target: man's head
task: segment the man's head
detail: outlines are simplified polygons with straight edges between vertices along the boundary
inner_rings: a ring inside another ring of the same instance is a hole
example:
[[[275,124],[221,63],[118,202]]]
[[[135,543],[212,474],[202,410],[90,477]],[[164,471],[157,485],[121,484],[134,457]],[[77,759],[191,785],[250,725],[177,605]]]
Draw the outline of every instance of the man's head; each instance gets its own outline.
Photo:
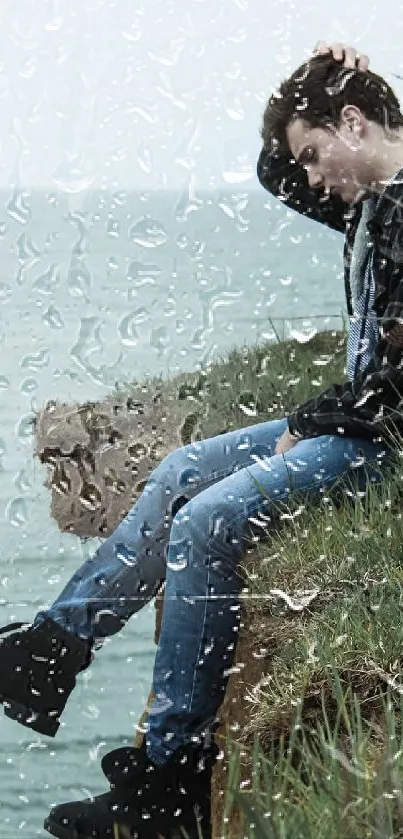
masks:
[[[282,82],[278,92],[272,95],[264,112],[261,133],[265,148],[286,150],[306,169],[310,186],[337,191],[346,202],[354,203],[381,189],[382,183],[403,166],[403,118],[397,98],[388,84],[380,77],[370,71],[347,69],[332,57],[317,55],[299,67],[290,78]]]

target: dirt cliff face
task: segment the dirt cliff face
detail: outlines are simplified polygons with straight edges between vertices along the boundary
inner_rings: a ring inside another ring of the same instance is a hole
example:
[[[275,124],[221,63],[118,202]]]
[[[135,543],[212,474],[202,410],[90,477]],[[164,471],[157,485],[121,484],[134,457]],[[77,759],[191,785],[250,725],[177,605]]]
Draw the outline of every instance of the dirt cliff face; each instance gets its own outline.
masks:
[[[192,398],[178,399],[174,391],[167,405],[166,392],[163,406],[160,389],[156,383],[153,387],[133,389],[130,396],[108,397],[100,403],[74,406],[50,401],[36,418],[36,454],[48,470],[47,485],[51,492],[51,512],[61,531],[74,533],[81,537],[109,536],[137,499],[155,466],[171,451],[179,446],[198,438],[197,416]],[[257,680],[261,667],[250,655],[248,633],[243,631],[239,640],[236,670],[231,677],[222,709],[218,743],[223,746],[227,732],[234,738],[242,727],[247,708],[244,699],[247,685]],[[213,787],[213,837],[221,836],[225,790],[227,785],[227,766],[224,754],[216,766]],[[155,641],[158,641],[163,599],[161,595],[156,601],[156,620]],[[236,813],[231,818],[231,837],[241,835]],[[141,737],[140,730],[134,739],[137,744]]]
[[[146,387],[132,388],[130,395],[109,396],[102,402],[73,406],[50,401],[36,418],[36,454],[49,469],[46,484],[51,490],[51,512],[61,531],[74,533],[82,537],[109,535],[128,512],[140,494],[152,471],[165,455],[187,440],[190,411],[188,402],[173,397],[167,402],[166,393],[162,404],[160,387],[155,383]]]

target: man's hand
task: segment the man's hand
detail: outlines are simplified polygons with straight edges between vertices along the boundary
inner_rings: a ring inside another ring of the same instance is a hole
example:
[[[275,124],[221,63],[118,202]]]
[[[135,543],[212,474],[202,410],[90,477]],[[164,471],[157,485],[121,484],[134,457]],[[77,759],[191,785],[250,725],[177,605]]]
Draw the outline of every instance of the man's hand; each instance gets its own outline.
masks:
[[[343,66],[348,69],[352,69],[355,68],[363,71],[367,71],[369,67],[369,57],[366,55],[358,53],[356,49],[341,43],[335,42],[329,45],[324,41],[320,39],[317,43],[314,49],[314,54],[319,54],[323,55],[328,53],[332,53],[333,58],[337,61],[343,62]]]
[[[293,437],[287,428],[278,441],[275,450],[275,454],[283,454],[293,447],[299,442],[299,438]]]

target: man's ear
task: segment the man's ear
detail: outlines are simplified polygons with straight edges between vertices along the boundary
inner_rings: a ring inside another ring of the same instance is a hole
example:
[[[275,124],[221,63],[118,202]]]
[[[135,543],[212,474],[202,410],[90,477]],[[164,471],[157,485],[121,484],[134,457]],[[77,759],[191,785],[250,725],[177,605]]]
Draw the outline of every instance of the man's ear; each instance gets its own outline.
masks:
[[[361,139],[363,134],[365,131],[365,118],[359,108],[353,105],[345,105],[341,112],[341,120],[344,121],[348,128],[357,139]]]

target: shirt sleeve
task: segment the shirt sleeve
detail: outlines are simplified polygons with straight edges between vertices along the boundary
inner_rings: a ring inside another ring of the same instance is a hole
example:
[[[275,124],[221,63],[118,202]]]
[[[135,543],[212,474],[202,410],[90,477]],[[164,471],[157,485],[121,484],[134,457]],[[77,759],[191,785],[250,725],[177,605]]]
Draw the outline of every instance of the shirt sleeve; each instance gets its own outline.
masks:
[[[395,289],[389,300],[379,325],[380,336],[368,365],[353,381],[332,385],[320,394],[308,400],[288,416],[288,425],[290,432],[307,438],[327,434],[336,434],[371,439],[382,437],[395,444],[399,436],[397,428],[402,426],[403,408],[403,226],[399,211],[396,207],[391,219],[389,240],[381,249],[381,256],[390,260],[392,267],[391,287]]]
[[[346,204],[339,196],[326,194],[324,190],[310,189],[306,171],[303,167],[298,165],[290,153],[267,150],[263,147],[258,158],[257,169],[257,176],[262,186],[280,200],[287,206],[312,219],[330,227],[339,232],[345,233],[346,223],[344,216],[350,212],[350,205]]]

